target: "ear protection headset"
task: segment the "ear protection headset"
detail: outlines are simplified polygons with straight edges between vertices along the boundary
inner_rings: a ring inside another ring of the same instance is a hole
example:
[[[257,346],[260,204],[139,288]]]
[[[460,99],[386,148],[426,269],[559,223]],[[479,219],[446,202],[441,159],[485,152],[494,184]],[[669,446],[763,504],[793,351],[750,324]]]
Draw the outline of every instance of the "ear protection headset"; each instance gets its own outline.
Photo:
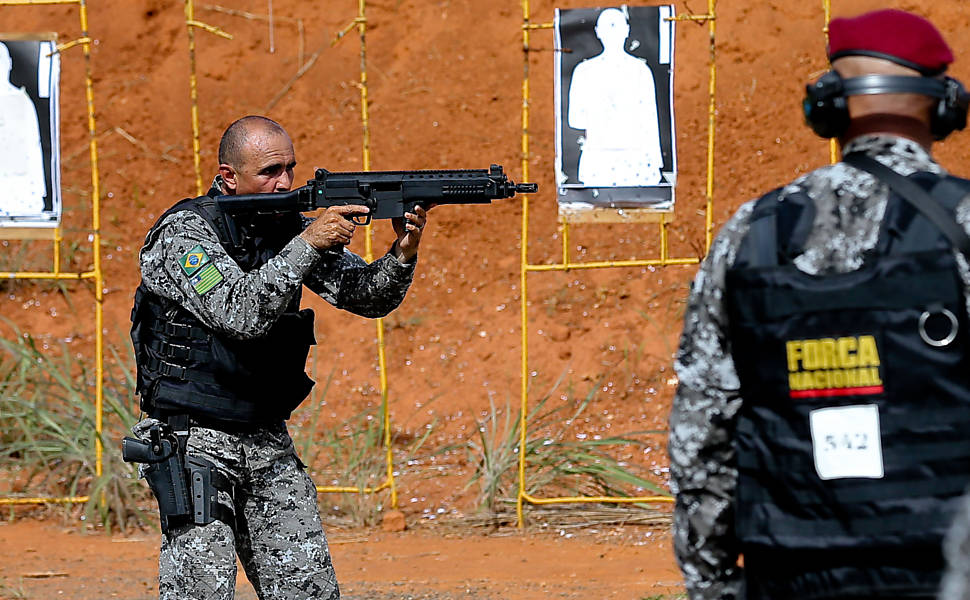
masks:
[[[891,75],[869,75],[844,79],[834,70],[822,75],[816,82],[806,85],[806,95],[803,106],[806,121],[818,135],[824,138],[838,137],[846,131],[850,121],[847,97],[855,95],[910,93],[923,95],[938,99],[931,113],[930,130],[935,139],[940,140],[956,130],[963,130],[967,122],[968,109],[970,105],[970,95],[958,80],[948,77],[941,78]]]

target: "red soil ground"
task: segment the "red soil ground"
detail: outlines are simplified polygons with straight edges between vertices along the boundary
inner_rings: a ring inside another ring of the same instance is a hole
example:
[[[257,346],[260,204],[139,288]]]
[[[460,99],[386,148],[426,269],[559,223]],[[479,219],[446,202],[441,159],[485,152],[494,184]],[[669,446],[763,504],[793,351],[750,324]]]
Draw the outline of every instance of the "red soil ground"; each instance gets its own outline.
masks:
[[[484,600],[514,599],[518,600],[602,598],[635,599],[673,596],[681,591],[679,573],[671,555],[669,534],[655,530],[650,538],[621,528],[596,533],[582,532],[568,538],[551,534],[498,536],[445,535],[429,531],[394,534],[369,531],[330,531],[330,544],[343,594],[347,600],[453,600],[473,598]],[[0,524],[0,541],[7,550],[0,568],[0,598],[59,599],[118,598],[144,600],[157,596],[157,537],[147,534],[129,537],[79,534],[76,528],[26,521]],[[237,599],[256,600],[251,587],[240,572]]]
[[[446,207],[433,211],[414,285],[402,307],[386,320],[391,411],[396,439],[406,441],[433,427],[429,443],[437,449],[465,442],[493,403],[502,411],[519,400],[521,204],[518,199],[481,207]],[[368,4],[367,56],[370,108],[371,169],[480,168],[496,162],[521,181],[522,9],[518,3],[463,0],[385,0]],[[474,597],[648,597],[675,591],[677,578],[665,532],[648,539],[621,530],[614,536],[445,537],[420,526],[428,512],[474,511],[474,491],[463,489],[470,472],[463,451],[437,457],[439,476],[401,464],[401,506],[417,533],[337,532],[362,542],[334,545],[334,556],[348,595],[402,597],[427,590]],[[101,179],[106,332],[110,344],[123,344],[137,271],[137,251],[148,227],[172,202],[194,193],[188,79],[189,65],[182,3],[174,0],[91,1],[89,19]],[[570,434],[591,436],[664,429],[674,384],[671,366],[692,266],[535,273],[528,278],[530,388],[536,400],[561,379],[549,402],[571,400],[595,392],[586,417],[571,425]],[[203,179],[212,178],[219,135],[230,121],[247,113],[264,113],[284,124],[297,144],[297,181],[308,179],[316,165],[342,171],[362,168],[358,38],[351,34],[331,48],[331,39],[357,15],[353,0],[323,3],[276,0],[273,54],[267,24],[198,5],[196,18],[233,33],[231,42],[197,30]],[[713,218],[717,228],[740,203],[829,161],[828,147],[801,124],[800,104],[802,85],[825,70],[822,2],[721,2],[717,14],[717,116]],[[38,598],[149,597],[157,551],[151,534],[130,538],[77,534],[77,528],[17,521],[0,526],[0,594]],[[678,23],[675,91],[680,175],[675,222],[669,228],[670,256],[703,254],[707,142],[708,28],[700,23]],[[318,374],[334,373],[327,396],[314,398],[322,428],[379,404],[373,324],[310,301],[318,310]],[[559,262],[562,252],[553,185],[552,33],[532,32],[530,178],[541,186],[530,205],[529,262]],[[90,269],[91,255],[86,249],[90,187],[81,51],[73,48],[63,56],[61,113],[65,224],[76,249],[65,251],[64,269]],[[86,285],[70,286],[68,296],[47,285],[6,284],[0,297],[0,315],[52,347],[66,341],[70,351],[90,355],[93,337],[92,293]],[[570,230],[570,253],[576,261],[659,257],[657,226],[583,225]],[[887,6],[913,10],[937,22],[960,57],[951,74],[970,82],[970,4],[953,0],[939,2],[838,0],[834,16]],[[76,6],[0,8],[1,31],[57,31],[62,41],[78,38]],[[662,485],[666,479],[663,435],[654,435],[645,449],[619,455]],[[19,243],[9,242],[5,268],[49,268],[50,252],[34,244],[28,257],[19,256]],[[963,133],[936,147],[943,165],[965,174]],[[297,18],[303,21],[304,60],[319,54],[302,78],[287,86],[300,68]],[[555,2],[536,0],[530,8],[533,22],[550,22]],[[266,15],[266,1],[234,0],[230,8]],[[705,12],[703,0],[675,1],[678,14]],[[376,253],[390,244],[390,226],[376,226]],[[19,577],[50,571],[51,578]],[[363,253],[363,235],[351,247]],[[567,0],[562,8],[587,5]]]

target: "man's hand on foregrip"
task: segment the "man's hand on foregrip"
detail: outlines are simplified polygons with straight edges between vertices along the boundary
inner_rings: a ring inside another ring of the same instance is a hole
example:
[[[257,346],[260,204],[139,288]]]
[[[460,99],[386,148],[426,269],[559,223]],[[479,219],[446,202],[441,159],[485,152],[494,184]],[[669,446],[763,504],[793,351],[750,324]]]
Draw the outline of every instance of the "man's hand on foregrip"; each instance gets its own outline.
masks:
[[[357,226],[352,222],[353,217],[366,215],[369,211],[367,207],[356,205],[330,206],[299,235],[317,250],[324,251],[338,249],[349,244]]]
[[[427,221],[427,210],[420,206],[416,206],[413,213],[405,213],[405,218],[391,218],[392,225],[397,236],[397,258],[402,262],[410,262],[417,253],[423,231]]]

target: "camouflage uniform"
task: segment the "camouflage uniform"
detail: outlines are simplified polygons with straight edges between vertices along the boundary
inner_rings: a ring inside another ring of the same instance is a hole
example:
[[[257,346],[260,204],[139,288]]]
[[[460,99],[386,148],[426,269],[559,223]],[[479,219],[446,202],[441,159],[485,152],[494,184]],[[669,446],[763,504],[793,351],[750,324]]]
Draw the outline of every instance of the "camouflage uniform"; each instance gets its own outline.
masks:
[[[970,600],[970,544],[970,494],[963,498],[960,510],[956,516],[954,523],[944,542],[944,552],[948,566],[943,578],[939,600]]]
[[[191,426],[186,453],[210,460],[234,483],[234,498],[220,491],[219,501],[235,512],[236,532],[219,520],[204,526],[184,525],[163,536],[160,557],[160,596],[161,600],[232,599],[235,590],[237,554],[260,599],[337,599],[339,591],[316,501],[316,490],[296,453],[283,421],[242,431],[230,432]],[[228,256],[209,225],[197,214],[182,210],[167,217],[139,254],[143,281],[150,292],[176,301],[208,326],[239,338],[256,338],[268,330],[303,284],[337,307],[367,317],[381,317],[396,308],[403,299],[412,279],[415,263],[402,263],[390,253],[368,265],[362,258],[348,251],[319,252],[298,236],[262,266],[246,273]],[[180,258],[200,244],[223,278],[204,294],[197,293],[179,265]],[[136,436],[144,432],[153,420],[147,419],[134,427]],[[213,185],[222,190],[219,177]]]
[[[679,382],[670,417],[669,452],[673,490],[677,495],[674,516],[675,551],[691,600],[743,598],[741,569],[737,565],[739,546],[734,534],[734,496],[738,476],[731,436],[742,401],[738,375],[731,355],[724,293],[726,271],[733,263],[746,232],[754,201],[744,204],[719,233],[694,280],[688,301],[685,323],[675,364]],[[861,267],[865,252],[875,247],[888,198],[888,187],[868,174],[841,163],[817,169],[783,188],[782,198],[799,190],[808,194],[816,205],[816,217],[803,253],[793,261],[797,268],[805,273],[821,275],[849,272]],[[921,170],[941,174],[945,173],[925,149],[910,140],[886,135],[857,137],[844,148],[844,153],[863,151],[905,176]],[[970,199],[965,199],[958,205],[957,220],[970,231]],[[961,277],[970,288],[970,269],[962,255],[956,254]]]

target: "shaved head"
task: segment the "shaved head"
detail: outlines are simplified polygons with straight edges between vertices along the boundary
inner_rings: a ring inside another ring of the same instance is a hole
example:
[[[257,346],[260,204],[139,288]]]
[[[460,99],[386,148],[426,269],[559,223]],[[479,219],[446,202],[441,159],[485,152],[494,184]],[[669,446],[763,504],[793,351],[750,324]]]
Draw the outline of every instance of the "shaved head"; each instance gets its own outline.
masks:
[[[292,141],[286,131],[275,121],[261,116],[246,116],[232,123],[223,134],[219,148],[219,171],[224,186],[228,194],[244,194],[288,191],[293,183],[294,168],[296,163]]]
[[[859,118],[874,114],[893,114],[929,122],[931,108],[936,105],[937,99],[917,94],[905,93],[851,96],[849,100],[849,107],[852,118]],[[832,67],[845,79],[869,75],[887,75],[920,77],[921,73],[915,70],[881,58],[865,56],[845,56],[832,61]]]
[[[247,147],[252,138],[261,135],[270,134],[281,135],[288,139],[288,135],[281,125],[270,119],[262,116],[250,115],[237,120],[228,126],[221,139],[218,154],[219,163],[229,165],[236,169],[242,169],[248,157],[247,152]]]

